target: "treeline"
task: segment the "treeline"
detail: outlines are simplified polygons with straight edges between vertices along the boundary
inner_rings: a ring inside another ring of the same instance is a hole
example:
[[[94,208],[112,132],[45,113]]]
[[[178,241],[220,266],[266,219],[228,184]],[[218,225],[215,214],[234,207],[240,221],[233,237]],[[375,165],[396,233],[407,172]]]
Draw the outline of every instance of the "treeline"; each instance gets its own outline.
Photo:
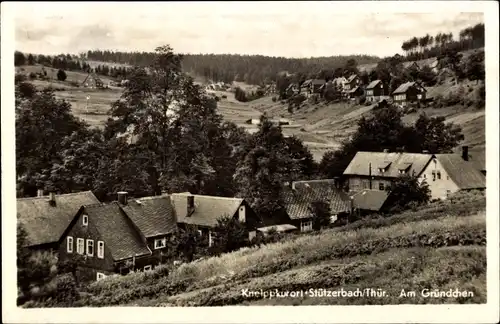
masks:
[[[291,73],[299,72],[308,73],[316,73],[325,69],[335,69],[344,65],[348,60],[353,59],[360,64],[377,62],[379,58],[374,56],[362,55],[307,58],[299,59],[295,58],[273,57],[258,55],[212,54],[184,54],[182,65],[184,71],[217,82],[223,82],[230,83],[234,81],[240,81],[255,85],[266,84],[275,80],[277,74],[282,71],[287,71]],[[136,52],[88,51],[86,54],[88,59],[99,61],[119,63],[145,67],[151,65],[155,58],[156,53],[148,52]]]
[[[14,60],[15,66],[32,65],[38,64],[60,70],[67,71],[75,71],[89,73],[95,73],[104,76],[120,79],[126,79],[131,69],[123,66],[110,66],[106,64],[97,65],[93,67],[88,64],[85,60],[75,55],[66,54],[62,54],[55,56],[28,54],[16,51],[14,55]]]
[[[470,27],[468,27],[460,31],[458,40],[454,40],[454,36],[453,33],[439,33],[433,36],[428,34],[422,37],[415,37],[403,42],[401,47],[406,55],[406,60],[411,61],[425,59],[438,56],[447,50],[460,51],[464,51],[484,47],[485,43],[485,30],[484,24],[480,23]]]

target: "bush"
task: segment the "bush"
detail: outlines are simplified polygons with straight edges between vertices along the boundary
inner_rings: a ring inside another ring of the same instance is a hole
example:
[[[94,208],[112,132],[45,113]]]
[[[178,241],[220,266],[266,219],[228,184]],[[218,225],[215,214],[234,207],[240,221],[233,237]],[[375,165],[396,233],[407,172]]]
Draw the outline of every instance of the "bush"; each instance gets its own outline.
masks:
[[[227,95],[222,95],[221,98],[223,99],[227,99]]]
[[[29,75],[29,78],[33,80],[33,79],[37,79],[37,74],[33,72],[32,71]]]
[[[275,96],[272,97],[272,102],[276,102],[277,101],[277,97]]]
[[[57,73],[57,79],[60,81],[65,81],[67,78],[67,76],[64,70],[60,69],[59,69]]]

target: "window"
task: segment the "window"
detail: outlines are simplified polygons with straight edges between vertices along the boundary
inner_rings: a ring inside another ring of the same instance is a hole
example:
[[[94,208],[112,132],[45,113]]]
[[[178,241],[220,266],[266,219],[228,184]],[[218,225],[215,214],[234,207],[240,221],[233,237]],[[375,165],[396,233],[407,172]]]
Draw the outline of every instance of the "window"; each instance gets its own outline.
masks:
[[[202,236],[202,231],[201,230],[197,230],[199,236]]]
[[[106,276],[104,273],[98,272],[97,273],[97,281],[101,280],[107,277]]]
[[[338,215],[332,215],[330,218],[330,223],[335,223],[337,221],[338,217]]]
[[[432,173],[432,177],[434,182],[436,179],[436,173],[433,169]]]
[[[451,190],[446,190],[446,193],[447,197],[450,196],[451,192]]]
[[[426,179],[426,174],[425,175],[424,173],[423,178]]]
[[[87,255],[89,256],[93,256],[94,254],[94,241],[90,239],[87,239],[86,243],[87,247]]]
[[[209,246],[212,246],[213,244],[213,236],[211,231],[210,230],[208,234],[209,238]]]
[[[82,238],[77,238],[77,253],[83,255],[84,253],[84,239]]]
[[[148,265],[144,267],[144,271],[148,271],[152,270],[152,266],[150,265]]]
[[[437,179],[441,179],[441,175],[440,171],[437,171]]]
[[[67,251],[68,253],[72,253],[73,251],[73,237],[69,236],[67,238]]]
[[[82,224],[83,226],[87,226],[88,224],[88,215],[84,214],[82,218]]]
[[[161,238],[159,239],[155,239],[154,248],[157,249],[163,248],[166,247],[166,238]]]
[[[312,229],[312,221],[303,221],[305,222],[301,222],[301,230],[302,232],[311,231]]]
[[[98,249],[97,254],[98,258],[99,258],[103,259],[104,257],[104,242],[102,241],[98,241]]]
[[[383,182],[379,182],[379,190],[383,191],[385,188],[384,183]]]

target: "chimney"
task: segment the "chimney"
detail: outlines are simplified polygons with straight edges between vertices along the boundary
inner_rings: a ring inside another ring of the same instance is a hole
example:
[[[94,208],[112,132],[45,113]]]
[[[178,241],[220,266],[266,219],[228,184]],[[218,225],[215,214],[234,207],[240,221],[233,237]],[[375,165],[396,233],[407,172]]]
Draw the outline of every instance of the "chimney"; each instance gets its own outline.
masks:
[[[188,196],[187,197],[187,212],[186,216],[189,217],[193,214],[194,210],[194,196],[190,195]]]
[[[469,146],[463,146],[462,149],[462,157],[464,161],[468,161],[469,160],[468,147]]]
[[[49,195],[49,203],[51,206],[55,206],[56,205],[55,194],[54,192],[50,192]]]
[[[123,205],[127,205],[127,200],[128,192],[124,191],[119,191],[121,192],[117,192],[117,199],[119,203]]]
[[[44,191],[43,189],[38,189],[37,192],[37,197],[43,197]]]

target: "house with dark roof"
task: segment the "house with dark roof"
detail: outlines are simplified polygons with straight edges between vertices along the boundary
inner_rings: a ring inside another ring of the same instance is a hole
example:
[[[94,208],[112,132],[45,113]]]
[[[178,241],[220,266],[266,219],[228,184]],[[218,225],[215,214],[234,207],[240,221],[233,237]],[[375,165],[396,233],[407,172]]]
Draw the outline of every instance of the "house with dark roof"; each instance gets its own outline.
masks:
[[[485,176],[475,168],[473,164],[457,154],[400,153],[380,152],[358,152],[348,166],[344,172],[350,191],[374,190],[385,191],[389,189],[392,183],[397,177],[407,174],[417,177],[420,182],[426,182],[429,187],[432,199],[445,199],[450,194],[460,190],[485,189]]]
[[[324,202],[328,204],[330,209],[330,219],[332,223],[347,216],[351,210],[351,205],[348,196],[338,186],[336,181],[332,179],[325,179],[321,180],[313,180],[292,182],[291,188],[284,190],[285,218],[280,222],[294,226],[302,232],[306,232],[313,229],[313,211],[311,207],[314,202]]]
[[[214,237],[214,229],[218,224],[218,219],[222,217],[230,217],[235,218],[244,223],[250,240],[256,235],[256,229],[261,224],[261,220],[246,201],[242,198],[217,197],[215,196],[197,195],[189,193],[173,193],[171,197],[173,205],[177,218],[177,222],[180,228],[185,228],[190,226],[196,228],[202,236],[208,238],[208,245],[212,245]]]
[[[169,251],[168,243],[172,236],[177,230],[175,216],[169,196],[147,197],[129,201],[126,192],[118,192],[118,201],[107,204],[82,205],[66,229],[59,242],[59,262],[72,261],[77,263],[77,275],[82,280],[99,280],[111,274],[118,273],[125,274],[132,270],[149,270],[159,263],[163,262]]]
[[[347,78],[346,79],[343,85],[343,91],[347,93],[356,87],[361,85],[361,81],[357,74],[353,74]]]
[[[407,103],[425,101],[426,99],[426,89],[417,82],[407,82],[400,85],[392,94],[393,99],[394,103],[398,104],[402,106],[406,106],[409,104]]]
[[[322,87],[326,82],[326,80],[322,79],[310,79],[301,84],[300,89],[304,89],[306,94],[308,95],[315,94],[319,94],[323,91],[321,91]]]
[[[22,198],[18,198],[16,203],[18,220],[23,226],[27,234],[27,247],[31,249],[40,250],[58,250],[58,243],[61,237],[75,215],[82,205],[86,205],[99,203],[99,201],[91,191],[88,191],[58,195],[50,192],[49,196],[44,196],[43,191],[39,190],[37,197]]]
[[[373,103],[379,101],[389,94],[387,92],[387,88],[381,80],[375,80],[371,82],[370,82],[366,88],[366,101],[369,102]]]

